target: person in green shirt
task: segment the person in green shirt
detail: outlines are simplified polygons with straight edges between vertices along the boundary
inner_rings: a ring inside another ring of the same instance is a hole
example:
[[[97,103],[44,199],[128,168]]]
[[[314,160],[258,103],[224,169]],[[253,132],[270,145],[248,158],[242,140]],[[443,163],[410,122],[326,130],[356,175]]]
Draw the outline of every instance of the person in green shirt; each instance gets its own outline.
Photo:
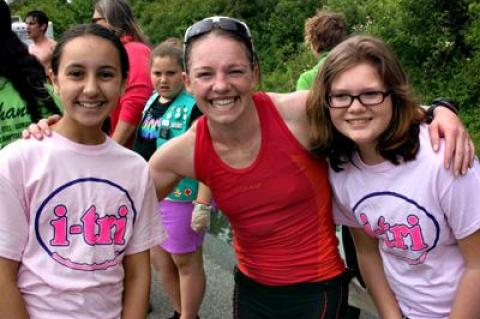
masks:
[[[22,130],[31,123],[51,114],[60,113],[59,108],[53,96],[52,90],[49,86],[43,66],[37,61],[35,57],[29,54],[28,49],[11,29],[11,19],[10,10],[8,6],[4,1],[0,1],[0,149],[9,143],[20,137]]]
[[[347,24],[345,18],[341,15],[334,12],[321,10],[317,11],[316,15],[306,20],[305,25],[305,40],[307,44],[311,49],[313,53],[318,59],[318,63],[311,69],[302,73],[297,81],[296,90],[309,90],[312,85],[320,67],[323,63],[329,51],[338,44],[343,41],[347,34]]]

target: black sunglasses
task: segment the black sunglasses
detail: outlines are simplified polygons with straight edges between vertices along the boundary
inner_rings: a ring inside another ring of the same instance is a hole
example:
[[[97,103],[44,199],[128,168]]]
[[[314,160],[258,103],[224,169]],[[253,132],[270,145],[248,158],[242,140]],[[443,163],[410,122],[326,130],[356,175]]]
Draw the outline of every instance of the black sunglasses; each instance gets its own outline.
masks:
[[[195,23],[188,28],[185,33],[184,40],[184,45],[186,49],[190,41],[194,38],[202,35],[211,31],[216,28],[221,30],[235,34],[246,40],[248,44],[252,54],[252,59],[254,59],[254,49],[251,32],[246,24],[238,19],[227,17],[217,16],[207,18]]]

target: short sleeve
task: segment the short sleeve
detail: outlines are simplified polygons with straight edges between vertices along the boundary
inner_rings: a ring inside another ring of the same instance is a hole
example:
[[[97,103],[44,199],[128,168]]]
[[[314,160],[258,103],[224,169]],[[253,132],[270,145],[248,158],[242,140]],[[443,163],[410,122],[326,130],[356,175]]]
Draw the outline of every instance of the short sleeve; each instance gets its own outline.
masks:
[[[440,198],[441,204],[451,229],[457,239],[462,239],[472,234],[480,228],[480,166],[478,160],[475,160],[474,165],[464,176],[453,177],[450,171],[442,169],[438,183],[438,187],[440,190]]]
[[[350,210],[348,209],[340,203],[338,197],[335,193],[333,190],[332,209],[335,224],[345,225],[346,226],[351,227],[355,227],[360,228],[361,226],[357,221],[355,218],[354,213]]]
[[[20,196],[8,180],[4,176],[0,175],[0,256],[17,261],[21,261],[28,238],[28,221],[24,209],[21,204],[21,200]]]
[[[145,191],[141,205],[137,213],[137,218],[133,230],[133,234],[127,246],[126,254],[133,254],[147,250],[163,242],[166,238],[166,233],[163,227],[158,209],[158,201],[153,183],[149,176],[147,179]],[[148,170],[146,170],[146,174],[148,174]]]

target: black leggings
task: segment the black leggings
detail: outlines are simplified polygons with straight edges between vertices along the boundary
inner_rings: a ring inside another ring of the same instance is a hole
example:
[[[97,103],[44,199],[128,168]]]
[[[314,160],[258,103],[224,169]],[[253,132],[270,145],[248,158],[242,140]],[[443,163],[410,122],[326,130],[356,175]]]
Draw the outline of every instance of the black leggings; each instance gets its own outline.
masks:
[[[237,269],[235,269],[235,282],[233,306],[233,319],[340,319],[345,317],[348,304],[348,276],[344,274],[322,282],[310,283],[301,283],[285,286],[266,286],[254,281],[243,274]]]

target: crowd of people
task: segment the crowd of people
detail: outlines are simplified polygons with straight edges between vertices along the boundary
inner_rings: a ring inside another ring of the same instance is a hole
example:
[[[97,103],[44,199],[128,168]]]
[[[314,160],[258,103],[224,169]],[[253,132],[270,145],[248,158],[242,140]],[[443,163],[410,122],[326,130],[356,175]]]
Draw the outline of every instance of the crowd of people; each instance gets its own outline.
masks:
[[[347,318],[349,274],[339,252],[334,223],[348,226],[353,236],[360,270],[377,309],[382,318],[475,318],[479,313],[480,260],[474,249],[480,238],[477,200],[469,191],[480,187],[480,173],[473,145],[450,103],[430,110],[428,127],[424,110],[413,97],[399,60],[382,40],[358,34],[346,39],[346,23],[340,15],[320,13],[307,22],[306,32],[321,25],[337,39],[330,41],[308,38],[320,61],[307,76],[310,90],[281,94],[254,91],[261,75],[251,31],[243,21],[228,17],[209,17],[192,24],[185,32],[182,48],[171,38],[151,50],[125,0],[96,0],[91,24],[78,25],[65,32],[56,43],[47,68],[53,91],[41,63],[20,42],[8,61],[31,61],[24,74],[37,70],[31,81],[22,82],[5,64],[0,67],[0,79],[6,82],[27,111],[21,125],[13,125],[17,133],[33,121],[23,140],[14,141],[12,133],[0,150],[0,264],[0,318],[65,318],[74,313],[80,318],[145,318],[149,301],[151,263],[165,287],[174,311],[172,318],[197,318],[206,287],[201,248],[212,200],[230,221],[237,264],[234,271],[233,318]],[[10,8],[0,1],[1,36],[16,45],[18,40],[10,28]],[[32,14],[31,21],[42,30],[44,20]],[[56,112],[55,99],[62,110],[62,115],[39,119]],[[4,126],[13,126],[1,118],[2,135]]]

